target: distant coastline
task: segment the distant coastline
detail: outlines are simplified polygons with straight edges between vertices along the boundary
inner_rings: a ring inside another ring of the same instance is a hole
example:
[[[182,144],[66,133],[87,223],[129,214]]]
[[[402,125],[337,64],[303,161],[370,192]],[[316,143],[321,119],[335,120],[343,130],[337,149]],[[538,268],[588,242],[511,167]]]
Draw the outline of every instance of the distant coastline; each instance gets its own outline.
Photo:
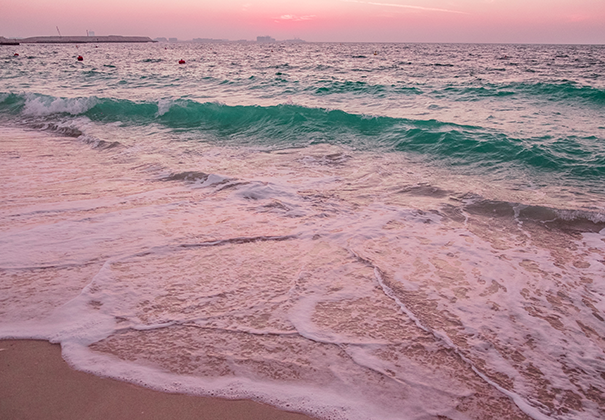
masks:
[[[284,43],[288,44],[297,43],[305,43],[306,41],[298,38],[282,40],[277,40],[269,36],[261,36],[257,37],[256,41],[243,40],[233,41],[226,39],[200,38],[195,38],[191,40],[181,41],[176,38],[167,38],[161,37],[153,39],[141,36],[121,36],[117,35],[101,36],[43,36],[23,38],[7,38],[0,36],[0,45],[39,44],[59,44],[72,43],[79,44],[102,43],[181,43],[262,43]]]
[[[157,42],[148,37],[136,36],[126,36],[111,35],[107,36],[47,36],[31,37],[20,39],[8,39],[0,36],[0,45],[16,45],[28,43],[75,43],[79,44],[90,43],[149,43]]]
[[[208,43],[206,44],[215,43],[277,43],[284,44],[305,43],[307,42],[299,38],[280,40],[274,38],[269,36],[258,36],[256,40],[248,40],[244,39],[236,40],[208,38],[194,38],[190,40],[180,40],[176,38],[172,38],[160,37],[154,38],[154,42],[155,41],[162,43]]]
[[[19,41],[15,39],[9,39],[2,37],[0,37],[0,45],[19,45]]]

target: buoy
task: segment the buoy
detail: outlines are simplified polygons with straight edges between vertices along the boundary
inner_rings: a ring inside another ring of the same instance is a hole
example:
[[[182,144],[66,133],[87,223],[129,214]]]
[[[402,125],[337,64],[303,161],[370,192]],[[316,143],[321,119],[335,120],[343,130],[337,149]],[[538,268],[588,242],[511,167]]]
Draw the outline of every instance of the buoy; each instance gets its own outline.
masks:
[[[14,53],[14,57],[18,57],[20,55],[18,53]]]
[[[77,58],[78,61],[83,61],[83,58],[80,54]]]
[[[181,59],[179,60],[179,64],[185,64],[186,63],[185,60]]]

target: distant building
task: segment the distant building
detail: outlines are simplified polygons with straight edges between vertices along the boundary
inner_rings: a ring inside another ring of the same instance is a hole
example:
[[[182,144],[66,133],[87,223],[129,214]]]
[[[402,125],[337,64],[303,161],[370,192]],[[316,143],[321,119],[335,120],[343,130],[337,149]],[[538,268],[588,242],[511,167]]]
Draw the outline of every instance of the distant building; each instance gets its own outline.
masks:
[[[272,43],[276,42],[276,40],[270,36],[257,36],[257,42],[262,43]]]
[[[163,37],[160,37],[153,39],[158,42],[168,42],[167,38]]]
[[[171,42],[178,42],[178,39],[176,38],[169,38],[168,41]]]
[[[194,38],[193,37],[192,42],[199,43],[220,43],[227,42],[230,41],[226,39],[222,39],[204,38]]]
[[[87,31],[87,35],[93,37],[91,36],[95,36],[95,32],[93,31]]]

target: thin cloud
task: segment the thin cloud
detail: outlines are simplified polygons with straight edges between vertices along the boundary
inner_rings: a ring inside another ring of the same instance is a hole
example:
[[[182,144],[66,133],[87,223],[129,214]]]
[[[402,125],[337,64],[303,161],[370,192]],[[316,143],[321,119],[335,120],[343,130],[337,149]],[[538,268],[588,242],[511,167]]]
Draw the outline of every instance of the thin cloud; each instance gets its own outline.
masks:
[[[399,4],[387,3],[370,2],[355,0],[340,0],[345,2],[365,4],[379,6],[393,7],[420,10],[427,11],[444,12],[449,13],[464,14],[468,14],[470,13],[459,11],[446,9],[425,7]]]
[[[313,19],[317,16],[315,15],[308,15],[300,16],[292,15],[286,14],[288,15],[283,15],[278,18],[282,20],[299,21],[304,21]]]

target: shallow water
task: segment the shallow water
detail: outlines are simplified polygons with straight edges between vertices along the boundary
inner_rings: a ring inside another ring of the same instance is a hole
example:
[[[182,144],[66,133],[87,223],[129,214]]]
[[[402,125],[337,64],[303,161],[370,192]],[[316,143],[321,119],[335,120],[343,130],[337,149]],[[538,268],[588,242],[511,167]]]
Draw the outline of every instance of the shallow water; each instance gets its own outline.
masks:
[[[358,419],[471,418],[595,419],[605,415],[604,341],[605,204],[602,180],[605,173],[603,47],[595,46],[421,45],[388,44],[216,45],[23,46],[18,59],[7,48],[0,80],[0,130],[2,203],[0,223],[1,337],[43,338],[62,343],[65,358],[75,367],[165,390],[259,400],[324,418]]]

